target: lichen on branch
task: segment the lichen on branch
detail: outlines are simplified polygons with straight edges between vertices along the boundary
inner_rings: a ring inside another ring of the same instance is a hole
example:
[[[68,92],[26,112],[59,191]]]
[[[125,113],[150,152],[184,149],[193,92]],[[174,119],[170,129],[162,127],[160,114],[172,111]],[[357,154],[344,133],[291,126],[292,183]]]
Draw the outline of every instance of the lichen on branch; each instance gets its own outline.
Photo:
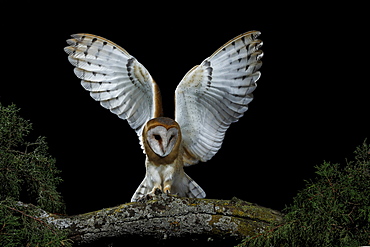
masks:
[[[229,200],[183,198],[166,194],[158,193],[155,197],[133,203],[129,203],[85,214],[63,217],[51,214],[47,214],[43,215],[43,219],[49,223],[60,229],[69,229],[70,233],[69,237],[76,242],[88,244],[104,239],[105,240],[129,237],[141,237],[150,238],[158,240],[171,239],[181,239],[205,241],[215,240],[230,241],[237,243],[241,241],[245,237],[254,235],[259,232],[263,232],[265,227],[273,223],[277,223],[282,221],[282,216],[279,212],[243,201],[236,198]]]

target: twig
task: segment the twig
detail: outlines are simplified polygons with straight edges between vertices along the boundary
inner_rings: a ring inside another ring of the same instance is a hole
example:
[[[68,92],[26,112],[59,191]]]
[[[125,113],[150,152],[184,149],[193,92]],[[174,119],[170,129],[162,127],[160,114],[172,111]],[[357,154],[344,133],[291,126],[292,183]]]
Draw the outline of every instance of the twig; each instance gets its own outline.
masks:
[[[47,227],[49,229],[55,234],[56,234],[56,233],[55,229],[54,229],[49,225],[43,221],[35,217],[25,213],[25,212],[22,211],[12,207],[5,205],[3,205],[10,209],[17,212],[21,213],[21,214],[34,220],[41,223]]]

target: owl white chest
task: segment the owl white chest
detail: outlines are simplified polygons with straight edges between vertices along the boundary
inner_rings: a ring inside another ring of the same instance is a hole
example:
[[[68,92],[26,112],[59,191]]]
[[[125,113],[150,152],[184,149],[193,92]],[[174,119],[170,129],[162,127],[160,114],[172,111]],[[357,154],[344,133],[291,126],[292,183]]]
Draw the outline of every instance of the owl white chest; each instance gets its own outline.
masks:
[[[149,176],[151,181],[156,181],[161,180],[159,181],[173,180],[173,178],[176,174],[176,167],[174,164],[160,165],[159,166],[157,165],[151,164],[151,162],[147,161],[147,167],[146,165],[147,172],[147,176]]]

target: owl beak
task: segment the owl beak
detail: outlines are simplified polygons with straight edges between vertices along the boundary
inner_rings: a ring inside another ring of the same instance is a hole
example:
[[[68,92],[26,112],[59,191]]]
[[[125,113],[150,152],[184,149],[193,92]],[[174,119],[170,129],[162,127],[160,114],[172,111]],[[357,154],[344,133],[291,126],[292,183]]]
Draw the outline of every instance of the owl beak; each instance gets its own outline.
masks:
[[[162,142],[160,144],[160,149],[162,153],[157,155],[159,155],[159,156],[163,157],[167,156],[170,152],[171,150],[168,149],[168,143],[167,138],[162,138]]]
[[[164,151],[162,144],[160,147],[160,152],[156,153],[161,157],[164,157],[165,155],[165,149]]]

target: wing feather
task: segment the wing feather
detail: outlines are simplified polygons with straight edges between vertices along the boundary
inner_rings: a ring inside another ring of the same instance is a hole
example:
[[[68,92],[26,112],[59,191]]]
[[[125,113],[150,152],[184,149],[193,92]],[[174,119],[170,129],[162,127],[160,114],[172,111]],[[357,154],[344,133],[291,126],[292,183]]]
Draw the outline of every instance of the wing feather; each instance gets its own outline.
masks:
[[[248,108],[248,104],[252,101],[253,97],[252,93],[257,86],[256,82],[260,76],[260,72],[258,71],[262,64],[260,60],[264,54],[259,49],[262,45],[262,41],[256,39],[261,33],[257,31],[251,31],[238,36],[228,42],[200,64],[189,71],[182,80],[178,86],[175,93],[176,106],[175,119],[179,124],[181,128],[185,152],[184,159],[187,165],[195,164],[199,161],[206,161],[212,158],[221,147],[226,131],[232,123],[237,121],[244,113]]]
[[[65,48],[65,52],[69,55],[68,59],[75,68],[74,71],[77,77],[81,79],[81,83],[84,89],[90,92],[91,97],[95,100],[100,102],[103,107],[108,109],[119,117],[128,121],[129,125],[135,130],[141,140],[142,128],[148,120],[162,115],[162,111],[160,95],[158,87],[144,66],[140,64],[137,60],[121,47],[112,42],[101,37],[89,34],[74,34],[71,39],[67,40],[69,46]]]

